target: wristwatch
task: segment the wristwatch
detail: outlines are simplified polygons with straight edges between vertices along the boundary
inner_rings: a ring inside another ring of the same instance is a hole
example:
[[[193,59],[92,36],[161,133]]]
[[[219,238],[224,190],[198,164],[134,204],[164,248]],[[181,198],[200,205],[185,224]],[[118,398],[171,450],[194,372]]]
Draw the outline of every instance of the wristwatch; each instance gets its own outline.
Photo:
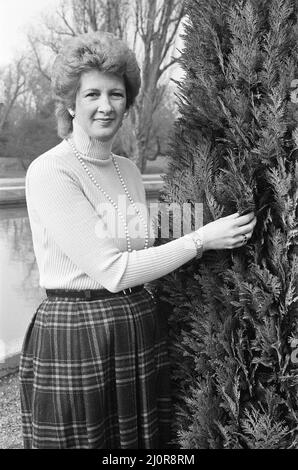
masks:
[[[196,258],[201,258],[203,254],[203,242],[202,237],[197,231],[190,233],[189,236],[191,237],[195,244],[197,251]]]

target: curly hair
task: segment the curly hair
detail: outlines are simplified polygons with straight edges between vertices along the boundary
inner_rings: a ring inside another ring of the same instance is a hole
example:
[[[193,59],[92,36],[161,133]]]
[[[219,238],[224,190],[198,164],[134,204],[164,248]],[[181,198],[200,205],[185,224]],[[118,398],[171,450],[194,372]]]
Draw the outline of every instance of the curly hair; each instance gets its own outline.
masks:
[[[80,85],[80,78],[83,73],[95,69],[104,72],[109,72],[114,73],[123,77],[126,90],[127,103],[126,104],[126,109],[133,105],[140,88],[141,81],[140,76],[140,69],[136,60],[135,53],[121,40],[110,33],[97,31],[79,35],[66,42],[59,53],[54,62],[52,70],[52,89],[56,103],[56,114],[58,131],[58,135],[62,138],[67,137],[72,130],[72,118],[67,109],[74,107],[76,95]]]

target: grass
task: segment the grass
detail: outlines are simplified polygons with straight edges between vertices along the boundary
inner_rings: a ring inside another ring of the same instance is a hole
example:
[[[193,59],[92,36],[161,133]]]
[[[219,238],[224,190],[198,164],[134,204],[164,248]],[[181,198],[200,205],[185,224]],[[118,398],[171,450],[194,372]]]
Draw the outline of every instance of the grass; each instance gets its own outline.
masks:
[[[0,379],[0,449],[22,449],[23,445],[21,427],[20,396],[19,393],[19,384],[18,373],[16,372]]]

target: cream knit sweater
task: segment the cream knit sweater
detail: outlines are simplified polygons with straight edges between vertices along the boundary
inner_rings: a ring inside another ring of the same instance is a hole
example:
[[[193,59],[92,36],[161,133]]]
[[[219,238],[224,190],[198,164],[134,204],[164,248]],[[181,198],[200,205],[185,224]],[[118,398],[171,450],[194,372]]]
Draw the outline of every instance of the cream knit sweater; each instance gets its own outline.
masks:
[[[90,179],[67,141],[62,142],[34,160],[29,167],[26,176],[26,197],[34,250],[40,275],[40,286],[49,289],[96,289],[105,288],[112,292],[118,291],[154,280],[171,272],[196,256],[196,247],[191,238],[186,235],[157,247],[152,246],[155,241],[152,224],[146,206],[145,192],[140,172],[134,163],[127,158],[115,156],[121,173],[130,194],[150,226],[149,249],[144,249],[145,233],[143,224],[131,206],[119,179],[110,154],[112,142],[102,143],[95,139],[90,139],[83,129],[74,121],[74,129],[71,137],[77,149],[83,156],[84,161],[99,184],[119,206],[126,218],[131,240],[132,252],[127,252],[127,243],[122,222],[108,200]]]

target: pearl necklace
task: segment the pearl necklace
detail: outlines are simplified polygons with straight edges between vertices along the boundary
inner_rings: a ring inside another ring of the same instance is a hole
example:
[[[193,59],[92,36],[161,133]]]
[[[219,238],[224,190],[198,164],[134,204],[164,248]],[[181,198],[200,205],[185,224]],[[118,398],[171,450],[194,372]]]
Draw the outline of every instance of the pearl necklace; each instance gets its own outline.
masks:
[[[120,210],[118,206],[107,193],[99,184],[83,160],[78,151],[70,139],[67,139],[67,141],[71,147],[74,153],[82,165],[85,170],[92,181],[104,195],[114,207],[118,213],[123,223],[127,242],[127,248],[128,252],[132,252],[130,239],[128,231],[126,220]],[[129,200],[135,211],[140,218],[145,228],[145,240],[144,249],[148,249],[149,240],[148,227],[143,217],[129,193],[126,185],[120,172],[119,167],[115,159],[113,154],[111,154],[113,163],[116,169],[119,179],[124,190]]]

